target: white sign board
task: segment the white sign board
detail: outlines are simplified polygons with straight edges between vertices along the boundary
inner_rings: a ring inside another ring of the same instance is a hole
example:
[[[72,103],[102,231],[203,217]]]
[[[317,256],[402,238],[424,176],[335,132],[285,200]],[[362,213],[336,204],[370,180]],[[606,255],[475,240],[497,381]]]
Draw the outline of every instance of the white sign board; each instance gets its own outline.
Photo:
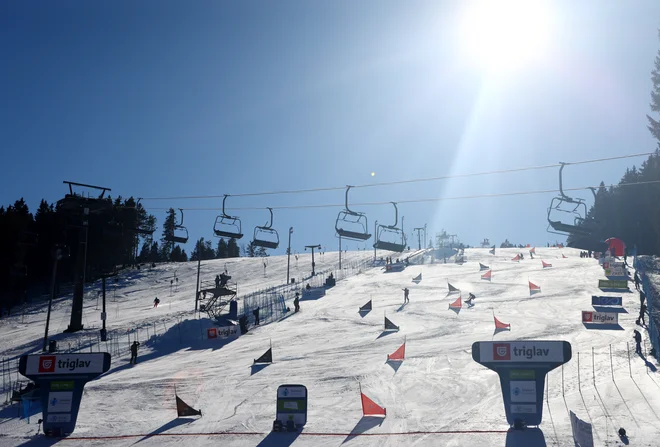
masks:
[[[537,413],[536,405],[521,405],[517,404],[519,405],[511,405],[511,411],[512,413],[521,414],[533,414]]]
[[[562,341],[535,341],[531,342],[519,341],[513,342],[480,342],[480,362],[519,362],[532,363],[555,362],[564,362],[564,346]]]
[[[512,380],[510,383],[510,392],[511,402],[523,402],[536,403],[536,384],[535,380],[529,380],[519,381]]]
[[[582,322],[590,324],[618,324],[618,313],[608,312],[582,311]]]
[[[67,413],[71,412],[72,403],[73,397],[73,392],[49,392],[48,401],[48,412],[57,413]]]
[[[70,375],[96,373],[104,373],[104,353],[72,354],[50,355],[31,355],[27,357],[26,370],[25,375]]]
[[[224,338],[237,337],[238,335],[238,331],[239,327],[234,325],[235,326],[230,326],[218,327],[217,330],[217,337],[220,338]]]
[[[70,423],[71,421],[71,414],[48,414],[46,421],[49,423]]]

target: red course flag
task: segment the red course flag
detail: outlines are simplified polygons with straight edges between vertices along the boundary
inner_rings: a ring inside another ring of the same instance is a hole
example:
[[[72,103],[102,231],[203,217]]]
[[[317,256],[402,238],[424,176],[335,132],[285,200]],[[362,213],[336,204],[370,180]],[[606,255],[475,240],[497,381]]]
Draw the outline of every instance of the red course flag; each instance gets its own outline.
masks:
[[[562,258],[567,258],[563,253],[562,254]]]
[[[547,268],[552,267],[552,264],[548,263],[545,263],[543,260],[542,263],[543,268]]]
[[[520,260],[520,256],[519,254],[517,255],[513,258],[510,260],[514,261],[518,261]]]
[[[492,278],[492,270],[488,270],[487,272],[481,275],[481,279],[490,281]]]
[[[361,397],[362,405],[363,416],[375,416],[379,415],[382,416],[386,416],[386,408],[381,407],[363,393],[361,393]]]
[[[541,290],[540,286],[536,285],[530,281],[528,281],[529,286],[529,290],[532,291],[536,290],[539,291]]]
[[[403,361],[405,358],[405,343],[406,345],[405,341],[393,354],[388,355],[388,360]]]
[[[462,308],[462,299],[460,295],[453,303],[449,304],[449,307],[452,308]]]
[[[496,329],[510,329],[510,324],[507,324],[500,321],[494,316],[494,321]]]

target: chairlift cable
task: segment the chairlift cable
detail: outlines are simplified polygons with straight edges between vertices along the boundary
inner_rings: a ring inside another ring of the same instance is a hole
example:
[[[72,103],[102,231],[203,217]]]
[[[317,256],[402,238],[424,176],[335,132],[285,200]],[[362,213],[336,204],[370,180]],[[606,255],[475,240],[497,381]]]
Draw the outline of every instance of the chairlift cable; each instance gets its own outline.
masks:
[[[562,163],[489,171],[473,173],[461,174],[393,181],[356,185],[352,185],[352,188],[364,188],[386,186],[411,183],[415,183],[463,178],[499,174],[503,174],[560,167]],[[292,190],[266,191],[251,193],[231,194],[232,197],[247,197],[273,195],[280,195],[309,193],[341,190],[345,190],[346,186],[337,186],[335,187],[328,187],[312,188]],[[645,156],[655,154],[655,152],[640,153],[571,162],[564,162],[565,165],[577,165],[631,158]],[[185,196],[159,197],[145,197],[141,199],[145,201],[154,200],[183,200],[206,199],[216,199],[225,197],[224,193],[223,195],[207,195]]]
[[[548,190],[523,191],[504,193],[473,195],[467,196],[410,199],[396,201],[397,204],[408,203],[441,202],[440,201],[475,199],[504,197],[556,193],[560,192],[559,189],[550,189]],[[271,207],[274,210],[303,209],[333,208],[344,207],[345,203],[338,203],[334,204],[302,205]],[[652,181],[634,182],[615,185],[605,185],[604,188],[613,188],[625,186],[633,186],[653,184],[659,184],[660,180],[654,180]],[[354,206],[371,206],[390,205],[392,201],[383,201],[381,202],[371,202],[353,203]],[[600,185],[596,186],[592,186],[568,188],[564,188],[564,191],[571,191],[586,190],[594,188],[601,189]],[[184,211],[217,211],[222,210],[219,208],[183,208]],[[252,211],[265,209],[262,207],[236,207],[231,210]],[[145,207],[145,209],[152,210],[167,210],[170,208],[159,208]]]

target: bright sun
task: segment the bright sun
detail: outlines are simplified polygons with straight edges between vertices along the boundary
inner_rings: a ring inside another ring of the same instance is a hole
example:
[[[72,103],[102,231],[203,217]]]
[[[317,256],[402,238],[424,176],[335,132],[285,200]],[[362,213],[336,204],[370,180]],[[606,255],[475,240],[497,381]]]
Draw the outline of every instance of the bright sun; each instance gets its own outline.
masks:
[[[473,3],[465,10],[460,30],[461,38],[460,51],[474,63],[490,71],[508,71],[528,64],[537,57],[542,56],[549,46],[552,28],[551,11],[539,0],[481,0]]]

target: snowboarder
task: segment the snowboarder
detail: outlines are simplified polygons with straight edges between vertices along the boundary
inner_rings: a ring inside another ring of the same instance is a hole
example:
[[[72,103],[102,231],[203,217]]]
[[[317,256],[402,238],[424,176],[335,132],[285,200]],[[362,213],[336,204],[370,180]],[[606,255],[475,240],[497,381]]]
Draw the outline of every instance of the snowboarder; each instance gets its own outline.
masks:
[[[138,348],[141,344],[137,341],[134,341],[132,345],[130,347],[131,354],[130,361],[129,363],[134,364],[138,363],[137,362],[137,358]]]
[[[635,341],[636,345],[636,353],[640,355],[642,354],[641,349],[641,343],[642,339],[640,331],[634,330],[634,333],[633,337]]]
[[[409,303],[409,289],[407,288],[403,288],[405,289],[402,289],[404,293],[404,304]]]
[[[299,294],[300,293],[296,292],[294,302],[295,310],[296,314],[300,309],[299,302]]]
[[[529,251],[530,257],[531,259],[535,259],[534,258],[532,250]]]
[[[260,324],[259,315],[259,309],[258,307],[253,311],[253,315],[255,319],[255,326]]]
[[[223,272],[223,273],[220,274],[219,278],[220,282],[219,283],[219,287],[224,287],[226,286],[228,281],[230,278],[228,275]]]
[[[160,302],[160,300],[156,297],[154,300],[154,306],[153,306],[154,308],[158,307],[158,305]]]
[[[469,293],[469,297],[466,301],[466,302],[468,305],[468,307],[472,307],[474,306],[473,301],[476,297],[473,293]]]
[[[220,288],[220,279],[219,275],[216,275],[215,279],[215,283],[216,289]]]

